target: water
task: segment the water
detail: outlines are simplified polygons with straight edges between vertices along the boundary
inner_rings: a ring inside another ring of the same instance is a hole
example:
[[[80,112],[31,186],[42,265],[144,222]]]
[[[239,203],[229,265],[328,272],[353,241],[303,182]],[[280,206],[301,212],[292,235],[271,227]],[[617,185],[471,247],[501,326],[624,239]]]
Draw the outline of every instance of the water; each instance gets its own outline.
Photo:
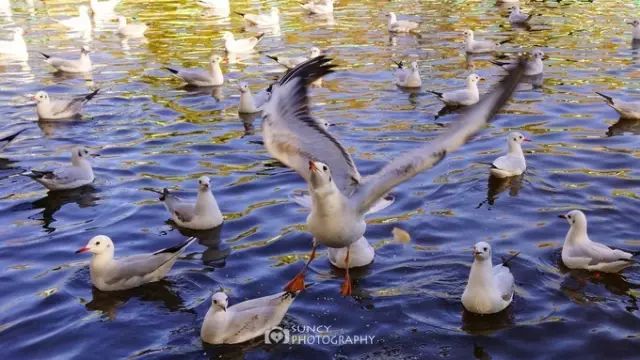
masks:
[[[268,36],[259,47],[264,54],[299,54],[312,43],[327,50],[341,69],[311,93],[314,115],[336,124],[330,129],[349,148],[362,174],[372,174],[388,160],[434,137],[456,118],[455,114],[433,119],[442,105],[427,92],[405,93],[392,85],[391,59],[419,58],[425,88],[440,90],[461,86],[470,66],[487,80],[480,90],[485,91],[504,73],[480,57],[469,64],[461,53],[460,31],[473,26],[479,37],[512,38],[505,51],[520,52],[520,44],[538,45],[550,56],[542,88],[523,87],[492,124],[465,147],[428,172],[397,188],[395,205],[370,217],[366,237],[378,249],[374,264],[354,272],[354,299],[338,295],[342,272],[330,266],[323,251],[307,279],[314,285],[296,300],[283,325],[331,326],[333,333],[376,336],[373,345],[266,346],[261,339],[237,346],[203,347],[198,332],[212,293],[221,285],[228,291],[231,303],[276,292],[299,270],[312,240],[304,230],[306,212],[288,201],[288,194],[305,186],[298,176],[274,162],[260,143],[260,119],[238,119],[236,82],[248,81],[255,92],[279,76],[282,69],[261,54],[223,67],[228,81],[220,93],[187,91],[160,66],[205,64],[213,47],[221,49],[219,30],[242,31],[240,19],[217,20],[201,16],[201,10],[189,1],[125,1],[118,12],[149,23],[148,42],[123,43],[113,34],[114,24],[94,33],[90,43],[97,68],[91,81],[77,76],[56,76],[35,51],[76,56],[78,44],[49,19],[75,14],[75,3],[37,3],[32,16],[23,2],[16,2],[12,20],[2,19],[3,34],[16,23],[23,25],[32,54],[28,66],[10,64],[0,67],[0,131],[23,126],[29,130],[5,152],[0,173],[0,268],[0,332],[4,358],[236,358],[299,357],[414,358],[636,358],[640,331],[637,299],[640,277],[633,267],[622,276],[595,276],[560,266],[560,250],[568,225],[555,216],[577,207],[588,213],[591,237],[615,246],[638,250],[639,122],[623,121],[592,92],[601,91],[628,99],[636,98],[639,53],[629,47],[630,28],[622,21],[634,11],[630,1],[535,3],[524,6],[544,15],[531,32],[511,29],[493,1],[342,2],[336,6],[334,26],[304,16],[295,2],[250,3],[240,0],[232,9],[244,11],[281,6],[283,17],[280,36]],[[161,203],[143,187],[169,187],[190,197],[200,175],[208,175],[227,221],[219,231],[201,235],[205,243],[192,246],[165,281],[126,292],[104,293],[90,289],[87,257],[72,253],[94,235],[106,234],[114,239],[119,254],[149,252],[178,243],[186,237],[170,224]],[[470,246],[481,239],[493,243],[494,261],[511,252],[521,251],[512,268],[518,286],[514,303],[504,315],[489,318],[464,315],[459,301],[471,263]],[[19,172],[68,162],[70,147],[80,143],[102,154],[94,161],[97,180],[92,187],[62,194],[48,193]],[[22,95],[46,88],[51,94],[84,93],[98,86],[104,91],[86,106],[85,120],[66,125],[36,123],[35,110]],[[524,177],[507,184],[489,184],[486,164],[505,149],[505,133],[515,129],[534,139],[525,147],[529,168]],[[388,37],[380,10],[421,13],[423,36]],[[391,241],[394,226],[407,230],[413,239],[407,244]]]

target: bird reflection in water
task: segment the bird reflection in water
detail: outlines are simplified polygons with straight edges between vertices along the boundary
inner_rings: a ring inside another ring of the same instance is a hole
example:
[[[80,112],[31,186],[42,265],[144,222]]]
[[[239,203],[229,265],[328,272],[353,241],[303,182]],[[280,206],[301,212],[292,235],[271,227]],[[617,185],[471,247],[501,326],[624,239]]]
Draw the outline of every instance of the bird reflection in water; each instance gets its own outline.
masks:
[[[248,114],[239,114],[239,117],[243,124],[244,130],[244,132],[243,137],[248,136],[254,135],[255,133],[255,126],[254,124],[255,120],[261,117],[261,113],[259,111],[258,113]]]
[[[510,327],[514,325],[514,317],[512,309],[514,305],[512,304],[503,310],[494,314],[477,314],[469,312],[463,308],[462,319],[462,325],[461,329],[466,332],[473,335],[487,335],[499,330]]]
[[[626,133],[631,133],[636,135],[640,135],[640,120],[620,118],[617,122],[609,127],[606,133],[608,137],[624,135]]]
[[[56,228],[49,226],[57,220],[54,217],[55,213],[61,209],[64,205],[72,203],[77,204],[79,208],[84,208],[96,206],[96,202],[101,199],[96,195],[100,192],[92,186],[88,185],[73,190],[57,191],[49,191],[46,196],[33,202],[32,205],[32,209],[43,209],[42,213],[42,219],[37,219],[43,221],[43,228],[48,232],[54,232]]]
[[[498,178],[494,176],[489,176],[488,185],[487,198],[478,205],[477,208],[482,207],[485,203],[488,204],[489,208],[494,205],[497,198],[499,194],[509,189],[509,195],[512,197],[517,197],[523,185],[524,175],[519,176],[504,178]]]
[[[129,301],[130,299],[135,298],[145,302],[155,302],[160,303],[167,309],[172,312],[182,311],[191,312],[195,311],[185,308],[183,301],[175,292],[171,290],[172,284],[166,280],[150,283],[130,290],[103,292],[92,286],[92,300],[85,304],[86,309],[90,311],[99,311],[110,320],[116,319],[118,308]]]
[[[224,267],[226,263],[226,258],[231,254],[231,248],[221,241],[221,233],[224,223],[221,225],[215,228],[207,230],[193,230],[177,227],[174,223],[170,223],[177,228],[181,235],[188,237],[195,237],[198,239],[198,243],[206,248],[202,254],[202,260],[205,265],[220,268]]]

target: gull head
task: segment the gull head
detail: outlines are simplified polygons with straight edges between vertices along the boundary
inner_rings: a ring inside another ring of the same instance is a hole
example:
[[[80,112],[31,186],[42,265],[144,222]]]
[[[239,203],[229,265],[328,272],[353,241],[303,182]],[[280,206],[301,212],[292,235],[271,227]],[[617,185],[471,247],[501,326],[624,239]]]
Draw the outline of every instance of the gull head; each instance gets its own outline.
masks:
[[[465,39],[465,40],[469,41],[474,39],[474,32],[472,30],[468,29],[467,29],[463,31],[463,35]]]
[[[239,82],[238,88],[241,93],[245,93],[249,91],[249,87],[247,83],[245,82],[241,82],[240,84]]]
[[[570,224],[571,228],[575,228],[573,227],[580,228],[586,228],[587,224],[587,220],[585,215],[582,211],[578,210],[573,210],[564,215],[559,215],[560,218],[564,218]]]
[[[539,49],[535,49],[531,54],[532,58],[535,59],[539,59],[541,60],[546,59],[545,53],[541,50]]]
[[[81,54],[86,55],[90,53],[91,51],[89,47],[85,45],[84,44],[81,48]]]
[[[49,101],[49,95],[44,91],[38,91],[34,96],[33,94],[32,99],[38,103],[38,104],[43,103],[48,103]]]
[[[635,28],[636,28],[640,27],[640,21],[636,19],[637,20],[630,21],[632,22],[628,22],[626,23],[634,27]]]
[[[520,10],[519,5],[514,5],[512,6],[511,6],[509,10],[510,10],[511,13],[519,14],[520,12]]]
[[[491,258],[491,246],[486,242],[479,242],[474,245],[473,250],[474,259],[480,261],[490,260]]]
[[[214,311],[224,311],[226,312],[228,305],[228,299],[227,295],[223,292],[218,292],[212,295],[211,306]]]
[[[530,142],[531,140],[525,137],[522,133],[518,132],[510,132],[508,135],[508,141],[510,146],[512,145],[516,145],[520,146],[523,142]]]
[[[90,239],[88,243],[83,247],[77,250],[76,254],[80,253],[89,252],[99,256],[101,253],[111,252],[112,254],[114,246],[112,240],[107,236],[103,235],[99,235]]]
[[[231,32],[227,31],[223,31],[225,32],[222,32],[222,39],[225,40],[234,40],[234,36]]]
[[[205,176],[202,176],[198,178],[198,187],[199,191],[204,192],[209,191],[210,185],[210,181],[209,177]]]
[[[118,20],[119,26],[126,26],[127,22],[126,17],[122,16],[118,16],[117,18]]]
[[[477,86],[478,82],[483,79],[479,76],[477,74],[473,73],[474,74],[470,74],[467,78],[467,85],[470,86]]]
[[[271,10],[271,16],[274,17],[278,16],[279,14],[279,9],[276,7],[272,7]]]
[[[214,64],[220,64],[223,60],[223,58],[221,56],[217,55],[212,55],[210,59],[210,62]]]
[[[321,162],[317,161],[309,161],[310,182],[311,188],[316,189],[321,188],[331,183],[332,181],[331,171],[327,165]]]
[[[78,7],[79,14],[82,15],[87,15],[88,17],[89,11],[89,7],[85,5],[82,5]]]
[[[388,18],[389,16],[389,21],[390,23],[394,23],[397,22],[397,18],[395,13],[393,12],[389,12],[387,15]]]
[[[310,57],[313,58],[320,56],[321,51],[320,50],[319,48],[314,46],[310,48]]]
[[[415,71],[418,71],[418,63],[416,61],[412,61],[414,62],[411,62],[411,69]]]
[[[79,146],[80,147],[75,147],[72,149],[71,156],[71,161],[74,166],[78,166],[80,164],[84,161],[89,161],[89,157],[92,155],[88,150],[87,148]]]

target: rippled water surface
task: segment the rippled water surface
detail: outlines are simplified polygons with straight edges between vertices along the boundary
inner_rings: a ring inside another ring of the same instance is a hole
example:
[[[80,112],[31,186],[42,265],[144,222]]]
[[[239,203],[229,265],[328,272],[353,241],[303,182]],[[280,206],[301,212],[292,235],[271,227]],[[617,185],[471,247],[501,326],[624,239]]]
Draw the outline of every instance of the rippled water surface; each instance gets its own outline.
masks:
[[[282,15],[281,31],[269,32],[255,55],[222,65],[228,82],[217,91],[188,91],[161,66],[204,66],[212,51],[221,52],[220,31],[243,32],[241,18],[207,18],[194,2],[125,0],[118,12],[151,24],[145,41],[121,41],[114,33],[115,23],[106,23],[87,39],[70,38],[52,19],[75,14],[77,2],[36,0],[34,9],[16,0],[12,17],[0,17],[0,34],[6,37],[16,24],[24,27],[31,57],[27,63],[4,62],[0,69],[0,130],[28,129],[2,156],[0,175],[0,304],[0,337],[4,359],[68,358],[263,358],[267,357],[442,358],[630,358],[639,356],[638,266],[627,270],[624,276],[595,276],[560,266],[560,250],[568,225],[555,216],[575,207],[588,212],[591,237],[618,247],[639,250],[640,123],[620,120],[593,91],[601,91],[627,99],[639,98],[640,53],[631,48],[628,19],[639,13],[633,1],[521,1],[524,8],[540,15],[530,31],[511,28],[496,1],[339,1],[332,21],[304,16],[296,1],[233,2],[231,10],[254,11],[280,6]],[[487,80],[480,88],[484,92],[505,73],[488,62],[490,55],[466,60],[461,51],[460,31],[471,26],[479,37],[506,40],[504,51],[511,55],[537,45],[550,56],[541,86],[523,85],[493,122],[471,142],[436,167],[395,189],[396,204],[370,217],[366,237],[378,249],[374,264],[354,271],[354,299],[338,295],[342,272],[330,266],[323,251],[307,277],[312,286],[295,301],[284,321],[284,325],[325,325],[342,334],[375,336],[374,345],[269,346],[259,340],[236,346],[204,347],[198,334],[212,291],[223,285],[232,303],[277,292],[299,270],[312,241],[304,229],[306,212],[288,200],[290,192],[306,187],[300,177],[273,161],[260,143],[260,119],[238,118],[236,83],[247,80],[254,92],[265,87],[283,72],[265,54],[300,54],[314,43],[329,54],[340,68],[311,93],[313,114],[334,124],[330,130],[346,145],[363,174],[371,174],[390,159],[440,134],[457,117],[454,113],[434,119],[442,104],[428,92],[405,92],[392,85],[392,59],[418,59],[425,89],[444,90],[459,87],[472,68]],[[227,220],[220,230],[198,235],[202,242],[191,247],[164,281],[126,292],[104,293],[91,288],[87,257],[72,253],[95,234],[112,236],[119,254],[149,252],[178,243],[186,237],[168,221],[163,205],[144,187],[170,188],[192,197],[200,175],[211,176],[214,192]],[[512,268],[518,286],[513,306],[496,318],[463,315],[460,299],[471,262],[470,245],[483,239],[493,244],[495,261],[510,252],[521,251]],[[68,162],[70,148],[78,143],[102,154],[94,162],[97,181],[90,187],[63,193],[49,193],[20,172]],[[34,106],[22,95],[45,89],[51,94],[79,94],[101,87],[101,94],[86,106],[83,120],[63,125],[37,122]],[[507,183],[489,183],[487,164],[505,149],[505,134],[515,128],[535,140],[525,146],[529,169],[523,177]],[[92,78],[55,75],[36,51],[76,56],[80,42],[89,42],[96,67]],[[421,21],[421,36],[388,37],[384,11],[393,11]],[[391,232],[397,226],[411,234],[410,243],[393,242]]]

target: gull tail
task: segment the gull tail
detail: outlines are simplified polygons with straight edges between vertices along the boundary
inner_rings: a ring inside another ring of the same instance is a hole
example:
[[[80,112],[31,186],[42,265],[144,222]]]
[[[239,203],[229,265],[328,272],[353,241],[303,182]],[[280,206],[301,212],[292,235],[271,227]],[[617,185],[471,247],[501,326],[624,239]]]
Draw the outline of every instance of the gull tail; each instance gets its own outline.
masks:
[[[39,52],[45,59],[49,59],[51,56],[45,53],[41,52]]]
[[[247,14],[239,12],[235,11],[234,12],[234,13],[242,17],[243,17]]]
[[[599,92],[594,92],[604,98],[609,105],[613,105],[613,98],[604,94]]]
[[[501,45],[507,43],[511,41],[511,39],[508,39],[500,41],[497,43]]]
[[[260,42],[264,36],[266,34],[262,33],[260,33],[256,35],[256,38],[258,42]]]
[[[509,65],[511,64],[507,62],[503,62],[495,60],[490,60],[491,63],[498,66],[503,67],[507,65]]]
[[[278,62],[278,57],[276,56],[266,55],[266,57],[267,57],[277,62]]]
[[[184,242],[175,246],[163,249],[156,252],[153,254],[155,255],[163,253],[168,253],[179,254],[183,252],[187,247],[197,240],[197,238],[195,237],[191,237]]]
[[[53,171],[43,171],[31,170],[31,172],[29,173],[22,173],[21,175],[29,177],[33,179],[40,179],[48,175],[53,175]]]
[[[164,192],[150,187],[144,187],[143,190],[144,190],[156,193],[162,195],[164,194]]]
[[[395,60],[391,60],[398,66],[399,69],[403,69],[403,61],[396,62]]]
[[[508,267],[510,262],[517,257],[520,253],[521,252],[516,252],[516,253],[506,258],[503,257],[502,260],[502,265],[506,267]]]
[[[168,67],[163,67],[163,68],[176,75],[180,72],[179,71],[175,69]]]
[[[89,94],[85,95],[83,101],[86,102],[90,101],[91,99],[97,95],[100,90],[101,89],[97,89],[95,90]]]
[[[163,188],[162,192],[159,192],[161,195],[159,199],[159,200],[164,202],[166,200],[169,195],[169,190],[167,188]]]
[[[442,99],[443,95],[443,93],[441,92],[434,91],[430,90],[426,90],[426,91],[435,95],[441,99]]]

